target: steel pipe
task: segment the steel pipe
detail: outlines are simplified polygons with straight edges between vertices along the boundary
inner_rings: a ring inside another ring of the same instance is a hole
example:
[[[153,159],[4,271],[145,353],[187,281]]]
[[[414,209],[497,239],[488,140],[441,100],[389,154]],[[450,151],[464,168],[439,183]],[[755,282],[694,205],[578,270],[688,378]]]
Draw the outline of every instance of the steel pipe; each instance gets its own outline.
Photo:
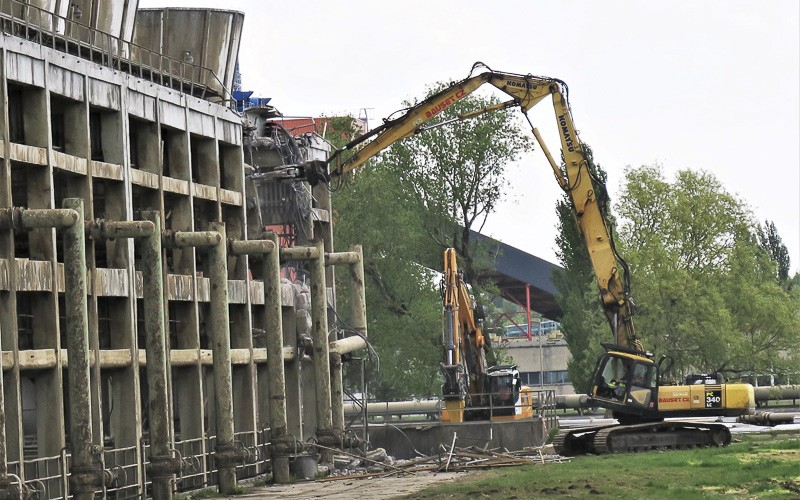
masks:
[[[102,445],[93,443],[91,404],[90,393],[90,377],[87,285],[86,276],[85,227],[74,223],[64,233],[64,255],[66,331],[69,359],[68,374],[69,388],[70,439],[72,458],[70,466],[71,476],[70,480],[71,490],[77,500],[88,500],[94,498],[94,492],[102,487],[102,472],[97,466],[94,456],[97,449],[102,454]],[[77,214],[75,221],[83,219],[83,201],[78,198],[66,198],[63,203],[70,211]]]
[[[754,387],[756,402],[771,400],[779,400],[800,399],[800,385],[781,385],[777,386]]]
[[[148,211],[143,214],[152,226],[152,230],[143,241],[142,250],[142,260],[145,264],[142,268],[143,286],[144,324],[146,339],[146,352],[147,358],[146,369],[148,385],[148,415],[151,439],[150,466],[148,473],[152,478],[153,498],[171,499],[174,495],[171,482],[173,475],[179,473],[180,469],[170,468],[174,463],[172,455],[172,433],[169,411],[168,369],[163,278],[160,213],[155,211]]]
[[[189,247],[202,248],[212,247],[217,245],[222,241],[222,237],[219,232],[213,231],[183,232],[178,232],[166,231],[164,245],[171,248],[185,248]]]
[[[152,221],[112,221],[99,220],[86,222],[86,232],[92,237],[96,239],[121,239],[147,237],[153,234],[155,226]]]
[[[79,215],[75,210],[69,209],[37,209],[15,208],[0,209],[0,228],[20,231],[28,229],[47,228],[51,228],[62,229],[73,226],[79,219]]]
[[[273,481],[278,484],[287,484],[291,482],[289,471],[289,445],[294,446],[294,441],[288,433],[285,372],[283,357],[283,332],[281,298],[280,252],[271,251],[263,256],[264,285],[265,295],[264,322],[266,330],[267,363],[269,402],[269,418],[272,445],[270,451],[273,467]],[[273,250],[279,247],[278,234],[269,231],[268,236]]]
[[[330,362],[328,336],[327,307],[327,289],[325,273],[325,267],[323,259],[318,258],[311,261],[310,269],[311,273],[311,296],[313,355],[314,375],[316,390],[317,437],[320,443],[326,446],[331,446],[337,444],[333,435],[332,416]],[[333,454],[330,450],[322,449],[321,456],[321,463],[328,464],[333,462]],[[323,244],[320,240],[316,245],[316,256],[324,255]]]
[[[366,340],[359,336],[346,337],[346,338],[330,342],[329,351],[331,355],[340,355],[352,352],[357,350],[366,348],[367,344]]]
[[[353,251],[343,252],[325,253],[325,262],[326,266],[345,264],[351,265],[356,263],[360,261],[361,255]]]
[[[281,262],[296,260],[315,260],[319,259],[320,255],[325,255],[322,249],[318,247],[302,246],[296,246],[298,247],[280,248],[280,258]]]
[[[743,415],[737,418],[739,422],[757,425],[766,425],[771,426],[783,424],[790,424],[794,423],[796,419],[800,419],[800,413],[766,412],[758,412],[748,415]]]
[[[215,223],[208,225],[213,230],[206,233],[207,241],[212,241],[211,235],[216,234],[217,244],[211,245],[208,252],[210,263],[210,333],[213,355],[213,370],[217,440],[215,454],[218,467],[219,489],[220,494],[231,494],[236,492],[236,474],[235,467],[239,460],[234,440],[234,422],[230,336],[230,322],[228,292],[227,253],[227,245],[218,243],[226,241],[226,231],[224,223]],[[195,238],[187,241],[199,242]]]
[[[264,255],[273,252],[276,247],[276,243],[269,240],[248,240],[244,241],[240,240],[233,240],[229,242],[229,250],[232,255],[252,255],[259,254]]]
[[[442,410],[441,400],[432,400],[430,401],[412,401],[390,402],[375,402],[367,404],[367,411],[370,415],[393,414],[437,414]],[[361,406],[353,402],[344,403],[344,413],[349,416],[361,414]]]

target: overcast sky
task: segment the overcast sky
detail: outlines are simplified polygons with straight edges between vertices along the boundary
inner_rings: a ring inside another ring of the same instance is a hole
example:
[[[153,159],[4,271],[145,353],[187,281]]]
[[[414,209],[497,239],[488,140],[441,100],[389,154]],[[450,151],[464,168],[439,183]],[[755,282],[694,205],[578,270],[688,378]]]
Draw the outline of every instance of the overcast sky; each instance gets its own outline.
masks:
[[[800,269],[800,3],[796,0],[704,1],[534,1],[500,4],[482,1],[366,1],[308,0],[302,2],[249,0],[140,0],[139,7],[221,7],[246,13],[239,61],[245,89],[267,98],[285,115],[362,114],[366,111],[373,126],[397,108],[404,99],[423,96],[430,83],[465,77],[476,60],[502,71],[556,77],[568,83],[573,114],[583,141],[592,146],[596,161],[607,171],[612,198],[619,189],[626,166],[660,163],[670,177],[677,169],[706,169],[750,206],[756,219],[774,221],[790,253],[793,272]],[[538,147],[512,168],[508,200],[485,227],[483,232],[555,263],[555,204],[560,192]],[[552,151],[558,151],[558,138],[550,101],[542,101],[531,115]]]

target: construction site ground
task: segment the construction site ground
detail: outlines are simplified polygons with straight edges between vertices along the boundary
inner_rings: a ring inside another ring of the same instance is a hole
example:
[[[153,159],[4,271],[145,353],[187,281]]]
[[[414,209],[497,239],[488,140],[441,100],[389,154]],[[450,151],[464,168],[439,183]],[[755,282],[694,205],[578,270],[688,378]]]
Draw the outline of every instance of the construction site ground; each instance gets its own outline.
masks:
[[[432,472],[424,471],[402,476],[362,478],[347,478],[343,477],[336,480],[303,481],[287,485],[280,485],[257,487],[250,489],[245,494],[222,498],[240,499],[244,498],[305,499],[321,498],[333,500],[351,500],[355,498],[368,499],[385,499],[411,495],[426,488],[458,480],[462,480],[475,472]]]

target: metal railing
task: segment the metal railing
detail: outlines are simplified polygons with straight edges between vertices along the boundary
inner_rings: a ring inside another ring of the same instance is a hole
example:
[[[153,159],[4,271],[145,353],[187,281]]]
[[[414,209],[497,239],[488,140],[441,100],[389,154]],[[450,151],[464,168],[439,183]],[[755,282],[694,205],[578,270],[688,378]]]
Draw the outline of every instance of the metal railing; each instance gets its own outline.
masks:
[[[0,0],[0,29],[5,34],[22,38],[46,47],[78,56],[114,70],[122,71],[142,79],[204,99],[217,98],[235,110],[235,104],[228,89],[213,70],[187,61],[178,60],[78,22],[71,18],[61,16],[19,0]],[[213,87],[202,82],[213,82]]]
[[[106,487],[104,493],[104,498],[119,500],[148,497],[152,481],[146,476],[150,459],[150,443],[143,438],[138,446],[105,449],[102,458],[104,463]],[[17,484],[24,498],[46,498],[56,500],[72,498],[69,488],[71,454],[65,448],[60,455],[28,459],[7,463],[11,484]],[[183,464],[182,473],[176,477],[174,489],[179,492],[209,487],[218,484],[214,455],[216,436],[209,437],[176,441],[174,451]],[[266,473],[269,468],[269,428],[256,431],[240,432],[235,434],[235,441],[240,448],[245,459],[243,464],[236,465],[237,479],[252,478]]]

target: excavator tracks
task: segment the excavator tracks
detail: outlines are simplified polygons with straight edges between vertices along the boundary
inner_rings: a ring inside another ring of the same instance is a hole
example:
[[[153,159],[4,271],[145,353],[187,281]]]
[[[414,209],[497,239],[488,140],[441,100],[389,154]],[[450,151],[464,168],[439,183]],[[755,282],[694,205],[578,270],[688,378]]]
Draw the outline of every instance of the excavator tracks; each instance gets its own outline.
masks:
[[[658,450],[682,449],[717,446],[727,446],[731,441],[731,433],[724,424],[716,423],[684,421],[670,421],[629,425],[610,425],[561,430],[554,440],[554,448],[559,455],[573,456],[591,453],[596,454],[625,453]]]
[[[619,425],[618,424],[608,424],[582,427],[578,428],[560,429],[554,438],[553,445],[557,454],[564,456],[576,456],[590,453],[594,453],[593,440],[595,436],[600,430]]]

